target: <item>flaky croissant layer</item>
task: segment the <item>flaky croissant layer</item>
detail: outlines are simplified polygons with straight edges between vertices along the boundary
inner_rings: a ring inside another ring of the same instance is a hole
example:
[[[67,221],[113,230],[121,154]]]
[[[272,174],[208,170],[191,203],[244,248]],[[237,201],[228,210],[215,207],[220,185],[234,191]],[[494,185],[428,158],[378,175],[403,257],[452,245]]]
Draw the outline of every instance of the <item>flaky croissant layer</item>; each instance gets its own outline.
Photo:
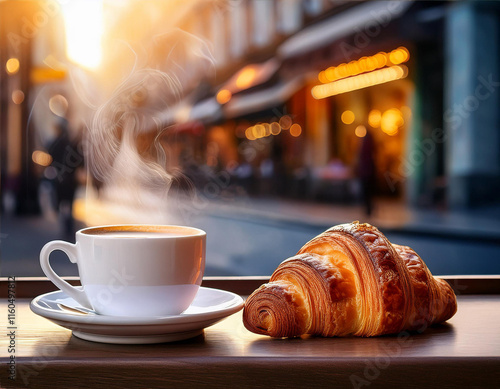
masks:
[[[443,322],[452,317],[457,309],[456,297],[450,286],[443,280],[434,278],[421,258],[409,247],[391,244],[379,230],[371,225],[354,222],[333,227],[307,242],[297,254],[281,263],[272,275],[270,282],[261,286],[247,299],[243,314],[244,325],[250,331],[275,337],[292,337],[308,334],[330,337],[335,336],[373,336],[395,333],[405,330],[423,330],[430,324]]]

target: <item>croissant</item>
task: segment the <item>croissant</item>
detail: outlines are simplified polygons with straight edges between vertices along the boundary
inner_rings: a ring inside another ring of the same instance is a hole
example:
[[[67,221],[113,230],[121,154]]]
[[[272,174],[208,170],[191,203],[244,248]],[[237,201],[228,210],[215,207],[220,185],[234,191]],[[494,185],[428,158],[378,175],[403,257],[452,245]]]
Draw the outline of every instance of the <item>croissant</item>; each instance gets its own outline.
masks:
[[[354,222],[333,227],[314,238],[303,246],[297,254],[281,263],[272,275],[270,282],[261,286],[246,301],[243,314],[244,325],[250,331],[275,337],[293,337],[309,334],[327,337],[338,336],[374,336],[396,333],[405,330],[423,330],[429,325],[445,321],[453,316],[457,309],[456,297],[450,286],[443,280],[434,278],[422,259],[409,247],[393,244],[374,226]]]

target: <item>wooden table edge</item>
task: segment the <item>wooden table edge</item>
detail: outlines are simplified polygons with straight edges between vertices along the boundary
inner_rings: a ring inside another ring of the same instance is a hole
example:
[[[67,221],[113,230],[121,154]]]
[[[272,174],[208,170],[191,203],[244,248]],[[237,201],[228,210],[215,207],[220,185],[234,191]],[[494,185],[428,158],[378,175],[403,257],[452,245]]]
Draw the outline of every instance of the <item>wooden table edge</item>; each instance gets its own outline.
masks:
[[[438,276],[449,283],[457,295],[484,294],[500,294],[500,275],[453,275],[451,276]],[[9,283],[15,283],[16,298],[33,298],[39,295],[53,291],[58,289],[45,277],[0,277],[0,298],[6,298],[7,296]],[[227,276],[225,277],[204,277],[202,286],[230,291],[240,295],[249,295],[262,284],[268,282],[270,276]],[[73,285],[79,285],[79,277],[62,277],[68,282]]]

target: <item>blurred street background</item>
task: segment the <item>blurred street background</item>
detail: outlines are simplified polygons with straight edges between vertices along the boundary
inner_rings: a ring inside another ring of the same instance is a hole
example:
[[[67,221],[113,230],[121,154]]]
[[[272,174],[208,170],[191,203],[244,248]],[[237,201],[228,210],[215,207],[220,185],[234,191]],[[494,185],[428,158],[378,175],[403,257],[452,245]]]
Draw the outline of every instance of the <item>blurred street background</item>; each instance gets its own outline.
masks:
[[[450,1],[216,0],[128,1],[108,0],[0,0],[0,161],[1,167],[0,276],[42,276],[37,254],[45,243],[55,239],[74,240],[75,231],[86,226],[122,223],[181,224],[203,228],[208,234],[206,275],[270,275],[281,261],[295,254],[303,244],[332,225],[358,220],[378,226],[393,243],[408,245],[418,252],[435,275],[500,274],[500,8],[498,1]],[[76,268],[58,251],[51,256],[54,269],[62,275],[77,275]]]

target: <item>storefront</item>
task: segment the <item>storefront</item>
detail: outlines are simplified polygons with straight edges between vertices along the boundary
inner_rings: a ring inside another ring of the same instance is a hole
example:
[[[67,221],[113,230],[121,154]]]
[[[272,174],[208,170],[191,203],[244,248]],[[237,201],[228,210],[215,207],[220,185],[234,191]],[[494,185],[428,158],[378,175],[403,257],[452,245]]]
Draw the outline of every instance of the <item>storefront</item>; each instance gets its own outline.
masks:
[[[406,144],[411,128],[412,107],[414,99],[414,82],[408,77],[408,67],[411,67],[409,50],[403,46],[389,51],[378,53],[322,70],[318,74],[320,83],[311,87],[311,94],[315,100],[310,103],[318,107],[312,109],[313,120],[309,127],[324,126],[327,133],[322,140],[324,152],[308,162],[318,167],[326,165],[327,170],[319,173],[327,177],[335,177],[332,170],[336,171],[340,178],[348,176],[353,179],[359,178],[360,160],[360,147],[365,137],[373,137],[374,176],[378,194],[399,197],[404,193],[404,186],[399,182],[393,183],[391,178],[398,173],[406,148]]]

